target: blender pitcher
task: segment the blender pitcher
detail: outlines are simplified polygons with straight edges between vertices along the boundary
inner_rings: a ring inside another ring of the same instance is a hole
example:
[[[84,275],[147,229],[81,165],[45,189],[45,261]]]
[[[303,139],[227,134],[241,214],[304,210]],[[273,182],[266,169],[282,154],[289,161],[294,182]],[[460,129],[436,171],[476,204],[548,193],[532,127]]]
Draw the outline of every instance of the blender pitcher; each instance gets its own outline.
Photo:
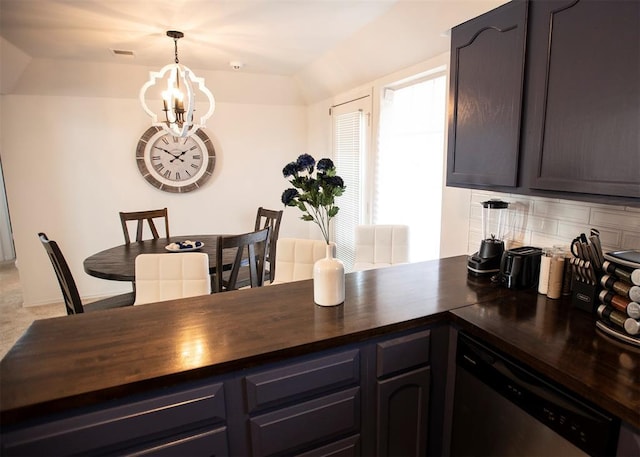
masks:
[[[477,276],[488,275],[496,273],[500,270],[500,264],[502,255],[504,251],[504,238],[508,224],[508,209],[509,203],[496,199],[492,199],[481,203],[483,207],[482,214],[482,223],[483,239],[481,242],[479,250],[470,257],[468,261],[468,273]]]

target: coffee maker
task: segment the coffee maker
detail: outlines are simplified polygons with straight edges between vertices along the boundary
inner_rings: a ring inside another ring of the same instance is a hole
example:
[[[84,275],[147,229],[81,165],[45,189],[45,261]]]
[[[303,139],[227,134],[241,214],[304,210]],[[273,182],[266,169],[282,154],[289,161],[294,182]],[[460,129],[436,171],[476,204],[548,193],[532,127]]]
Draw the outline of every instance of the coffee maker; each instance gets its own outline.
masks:
[[[493,199],[481,202],[483,207],[482,212],[482,223],[483,239],[481,242],[479,250],[468,258],[468,274],[475,276],[479,276],[492,275],[500,271],[501,258],[504,251],[504,238],[506,231],[508,219],[508,209],[509,203],[501,200]]]

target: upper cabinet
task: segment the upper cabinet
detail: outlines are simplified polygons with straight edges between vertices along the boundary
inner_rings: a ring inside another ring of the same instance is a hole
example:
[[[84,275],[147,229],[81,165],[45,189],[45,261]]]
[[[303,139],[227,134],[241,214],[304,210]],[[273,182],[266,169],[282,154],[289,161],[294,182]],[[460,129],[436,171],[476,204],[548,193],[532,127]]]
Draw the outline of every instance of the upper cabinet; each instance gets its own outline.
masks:
[[[451,35],[451,63],[447,176],[448,184],[466,184],[515,186],[517,182],[520,135],[521,108],[524,74],[524,62],[527,3],[518,1],[510,3],[454,28]]]
[[[624,0],[532,0],[528,2],[515,0],[452,29],[447,184],[528,194],[613,203],[635,202],[640,196],[640,2]],[[489,45],[475,44],[484,35],[494,35],[508,27],[505,18],[515,25],[524,16],[524,24],[502,34],[516,43],[498,44],[498,37]],[[523,43],[526,49],[519,54],[506,52],[510,46],[515,49]],[[519,75],[524,83],[522,92],[517,85]],[[522,37],[515,35],[515,30],[522,32]]]
[[[640,197],[640,2],[625,0],[533,1],[530,7],[529,52],[527,57],[528,95],[526,100],[527,118],[531,133],[525,145],[525,154],[533,156],[530,188],[618,196]]]

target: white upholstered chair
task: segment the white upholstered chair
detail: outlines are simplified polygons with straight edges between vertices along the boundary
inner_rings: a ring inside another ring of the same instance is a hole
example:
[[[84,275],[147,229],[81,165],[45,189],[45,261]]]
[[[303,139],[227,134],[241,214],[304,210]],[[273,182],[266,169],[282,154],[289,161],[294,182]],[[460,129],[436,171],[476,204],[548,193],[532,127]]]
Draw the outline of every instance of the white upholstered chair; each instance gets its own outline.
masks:
[[[136,257],[135,264],[136,296],[134,305],[138,305],[166,300],[211,294],[211,281],[209,273],[209,261],[208,254],[199,252],[187,252],[185,253],[150,254],[141,254]]]
[[[354,271],[359,271],[409,262],[409,229],[407,225],[361,225],[356,228],[356,247],[355,254]]]
[[[326,253],[326,243],[322,240],[299,239],[293,238],[279,238],[277,242],[276,259],[276,267],[274,280],[271,284],[283,283],[301,280],[310,279],[313,277],[313,267],[315,262],[320,259],[325,257]]]

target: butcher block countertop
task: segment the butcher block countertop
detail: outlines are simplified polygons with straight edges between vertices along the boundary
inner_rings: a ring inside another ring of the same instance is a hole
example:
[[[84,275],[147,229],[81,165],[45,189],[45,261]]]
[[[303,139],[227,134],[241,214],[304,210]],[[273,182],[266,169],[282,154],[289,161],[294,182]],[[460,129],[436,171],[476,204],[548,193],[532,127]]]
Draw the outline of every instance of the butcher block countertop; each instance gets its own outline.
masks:
[[[451,258],[346,274],[346,302],[336,307],[319,307],[313,303],[313,284],[310,280],[159,303],[35,321],[0,363],[0,420],[3,425],[154,389],[205,378],[431,324],[451,322],[458,327],[485,340],[640,429],[640,351],[596,332],[594,316],[571,307],[567,300],[548,300],[532,291],[513,291],[467,276],[466,255]]]

